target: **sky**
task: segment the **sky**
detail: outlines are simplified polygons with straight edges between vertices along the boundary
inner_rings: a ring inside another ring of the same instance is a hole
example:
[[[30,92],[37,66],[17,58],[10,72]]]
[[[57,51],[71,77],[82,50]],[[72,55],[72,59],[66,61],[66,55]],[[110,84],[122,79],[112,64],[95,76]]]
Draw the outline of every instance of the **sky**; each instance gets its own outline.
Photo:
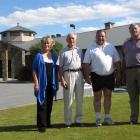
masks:
[[[74,31],[70,24],[75,24],[75,32],[78,33],[96,30],[99,29],[104,28],[104,23],[111,22],[115,23],[115,26],[120,26],[125,25],[136,22],[140,22],[140,0],[0,0],[0,32],[8,29],[17,25],[17,22],[21,26],[31,29],[37,33],[36,37],[42,37],[46,35],[52,35],[61,34],[62,36]]]

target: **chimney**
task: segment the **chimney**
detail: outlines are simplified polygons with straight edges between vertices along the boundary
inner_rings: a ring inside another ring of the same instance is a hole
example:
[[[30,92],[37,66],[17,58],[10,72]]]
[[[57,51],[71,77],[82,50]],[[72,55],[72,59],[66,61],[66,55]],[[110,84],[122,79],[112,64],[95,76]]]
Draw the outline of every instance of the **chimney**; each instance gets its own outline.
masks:
[[[105,27],[105,29],[109,29],[113,28],[115,23],[111,22],[106,22],[108,23],[104,23]]]
[[[19,26],[19,22],[17,22],[17,26]]]

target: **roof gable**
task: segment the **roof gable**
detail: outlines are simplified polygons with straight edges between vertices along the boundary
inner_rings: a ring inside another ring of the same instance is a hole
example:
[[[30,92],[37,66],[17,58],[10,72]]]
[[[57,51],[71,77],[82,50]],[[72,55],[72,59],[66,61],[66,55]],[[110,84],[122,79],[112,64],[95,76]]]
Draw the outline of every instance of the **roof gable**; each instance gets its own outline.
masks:
[[[2,34],[6,32],[21,32],[19,31],[24,32],[29,32],[37,34],[36,33],[36,32],[24,27],[18,25],[16,26],[2,32],[0,32]]]

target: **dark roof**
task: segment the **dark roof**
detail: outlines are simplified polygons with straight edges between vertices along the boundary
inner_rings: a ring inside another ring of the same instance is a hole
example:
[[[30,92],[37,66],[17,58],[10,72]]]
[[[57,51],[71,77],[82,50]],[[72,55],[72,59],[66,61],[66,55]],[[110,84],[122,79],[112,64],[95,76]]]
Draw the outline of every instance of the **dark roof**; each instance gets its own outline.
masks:
[[[23,50],[28,51],[26,49],[17,47],[18,46],[14,46],[14,45],[7,42],[0,41],[0,43],[3,47],[4,46],[8,48],[16,49],[20,50],[18,49]]]
[[[41,38],[37,38],[31,41],[26,41],[24,42],[20,41],[8,42],[0,41],[0,44],[6,45],[8,48],[12,48],[19,49],[27,51],[29,51],[30,48],[34,45],[40,42],[41,40]]]
[[[40,42],[41,38],[35,38],[34,40],[28,41],[23,41],[25,42],[19,41],[15,41],[11,42],[13,41],[9,42],[8,43],[8,44],[12,44],[11,45],[24,50],[29,51],[30,48],[34,45]]]
[[[24,27],[20,26],[19,25],[18,23],[17,26],[11,28],[2,32],[0,32],[2,34],[6,32],[18,32],[20,31],[25,32],[29,32],[37,34],[36,33],[36,32]]]

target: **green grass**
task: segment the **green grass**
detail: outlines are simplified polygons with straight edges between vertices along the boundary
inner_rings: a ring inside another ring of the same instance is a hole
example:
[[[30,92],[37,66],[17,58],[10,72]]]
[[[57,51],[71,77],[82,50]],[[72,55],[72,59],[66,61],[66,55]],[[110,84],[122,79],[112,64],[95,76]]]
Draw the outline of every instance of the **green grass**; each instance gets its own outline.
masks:
[[[113,94],[112,99],[112,108],[111,112],[112,118],[116,124],[116,125],[111,126],[107,126],[95,127],[95,114],[93,108],[93,97],[86,97],[84,98],[83,109],[83,121],[85,125],[84,127],[74,127],[74,126],[69,129],[64,128],[63,119],[63,102],[62,100],[55,102],[54,103],[52,115],[52,120],[53,128],[51,128],[47,129],[46,133],[40,133],[37,131],[36,124],[36,105],[25,106],[23,107],[18,107],[13,109],[1,110],[0,113],[0,140],[139,140],[140,138],[140,124],[136,125],[132,125],[128,124],[130,111],[128,95],[126,94]],[[75,114],[75,110],[73,108],[73,115]],[[102,115],[102,120],[104,116],[105,115]],[[103,113],[103,109],[102,107],[102,111]]]

